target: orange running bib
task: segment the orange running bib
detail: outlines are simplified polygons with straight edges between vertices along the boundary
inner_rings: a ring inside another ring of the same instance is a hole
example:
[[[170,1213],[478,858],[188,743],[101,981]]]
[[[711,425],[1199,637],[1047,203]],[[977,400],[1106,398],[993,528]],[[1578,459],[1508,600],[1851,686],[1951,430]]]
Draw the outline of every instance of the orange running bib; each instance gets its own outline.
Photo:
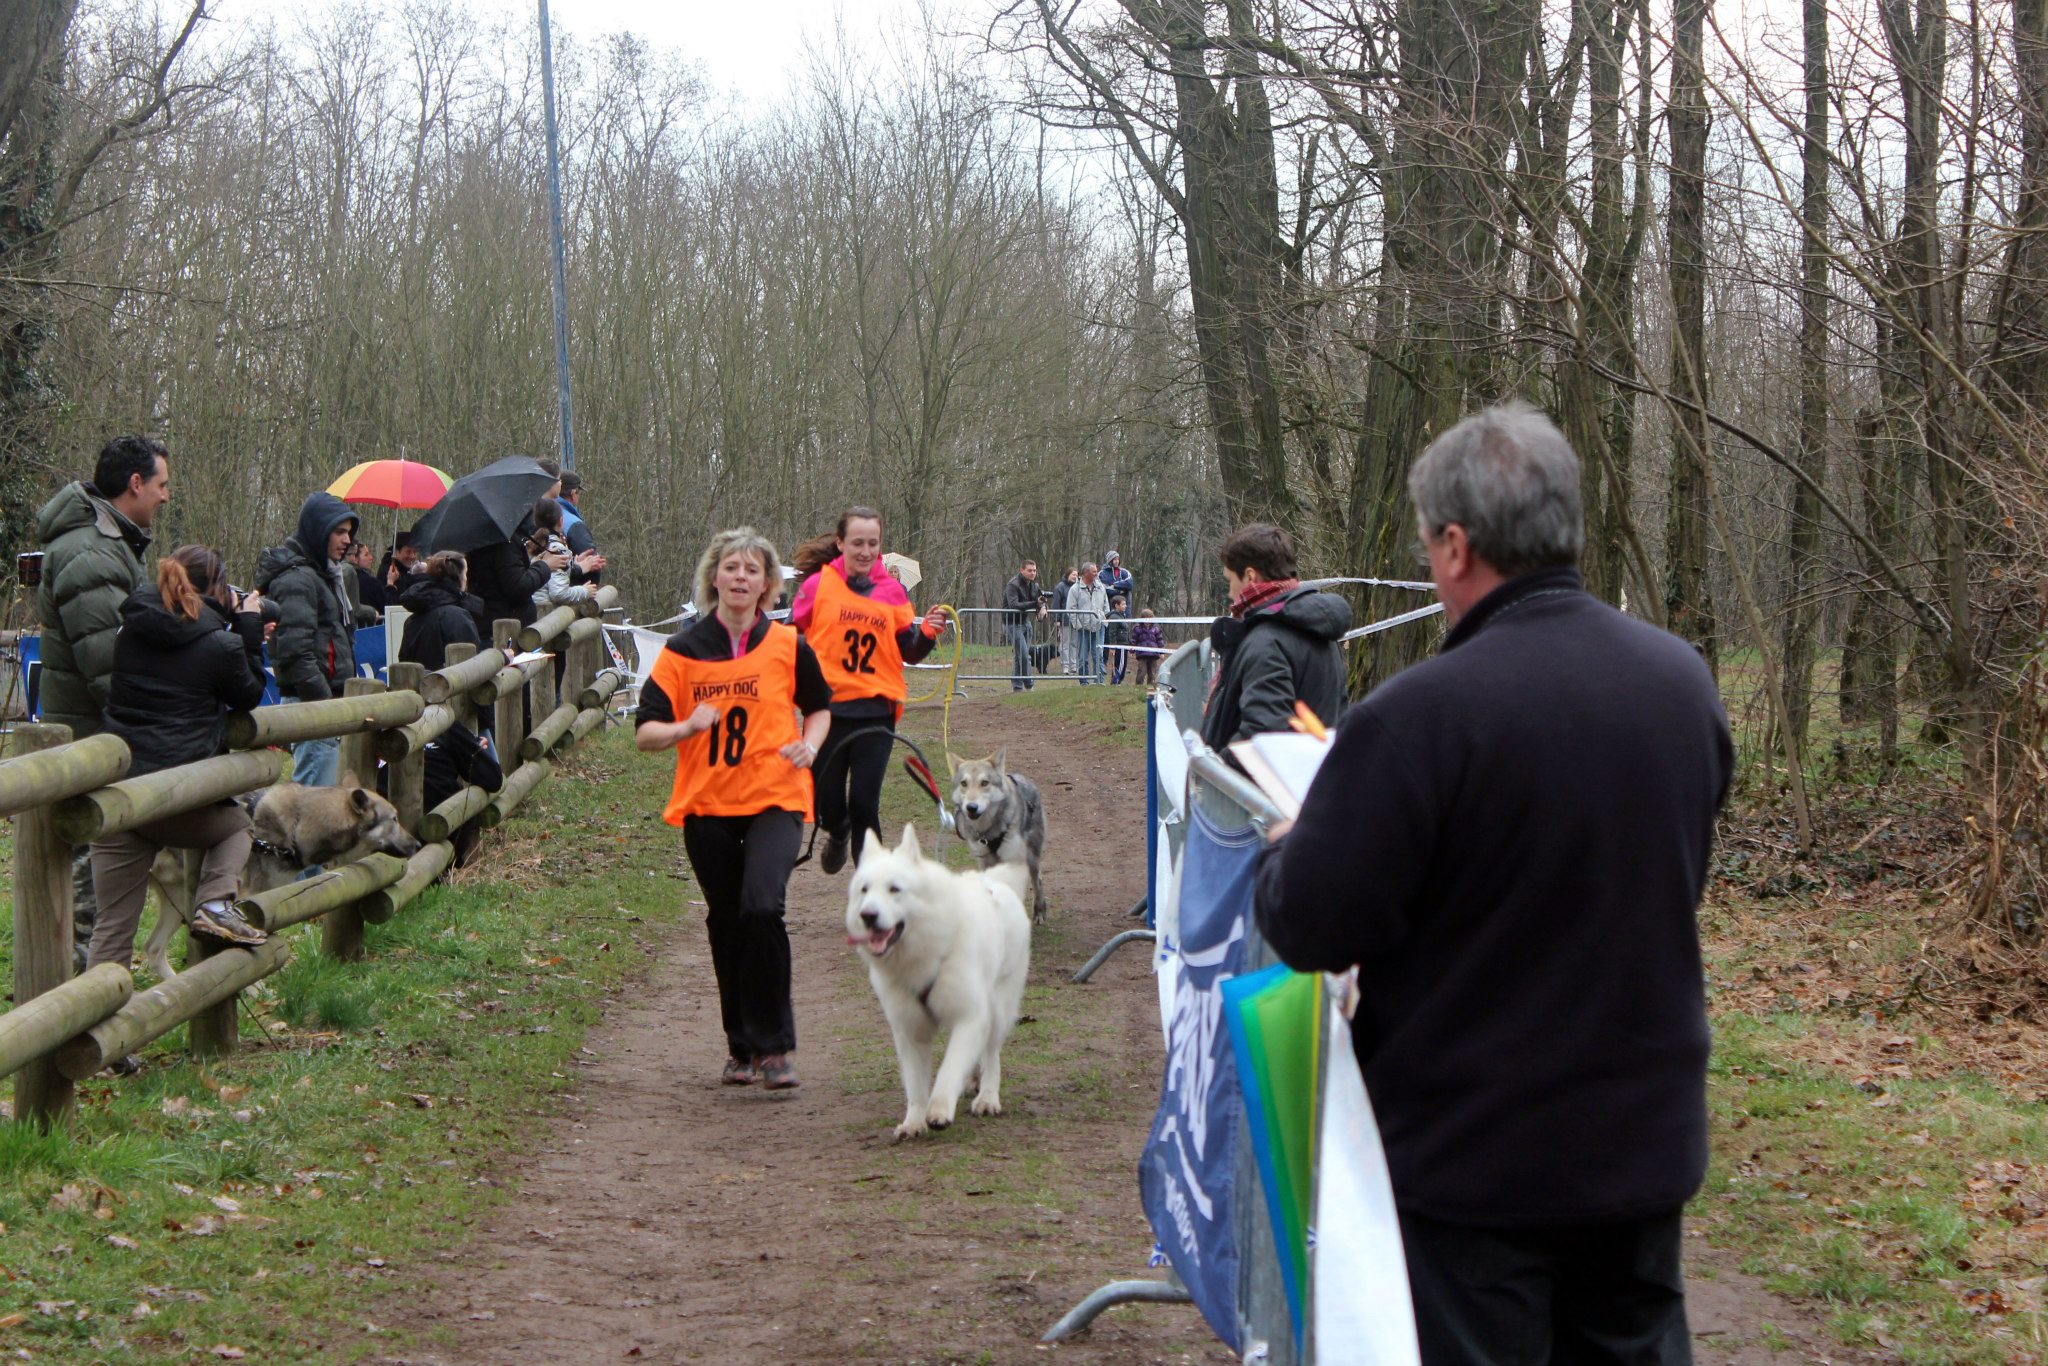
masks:
[[[902,658],[895,634],[917,620],[909,604],[881,604],[850,589],[838,569],[829,565],[820,570],[809,626],[805,632],[837,703],[865,698],[884,698],[900,704],[908,697]]]
[[[646,679],[668,697],[673,717],[685,721],[701,703],[710,703],[721,711],[717,723],[708,731],[682,740],[676,747],[676,774],[663,819],[680,826],[687,815],[748,815],[779,808],[810,817],[812,806],[811,774],[790,764],[778,751],[801,736],[794,695],[798,634],[789,626],[771,622],[759,646],[737,659],[711,661],[691,659],[664,648]]]

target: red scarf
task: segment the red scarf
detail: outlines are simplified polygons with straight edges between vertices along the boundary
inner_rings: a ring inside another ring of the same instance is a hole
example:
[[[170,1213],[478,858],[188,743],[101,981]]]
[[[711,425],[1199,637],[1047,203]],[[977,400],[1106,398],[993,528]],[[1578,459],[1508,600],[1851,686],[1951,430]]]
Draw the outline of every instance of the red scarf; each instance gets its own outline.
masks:
[[[1264,580],[1248,584],[1230,604],[1229,613],[1234,618],[1242,620],[1271,601],[1299,587],[1299,578],[1290,577],[1285,579]]]

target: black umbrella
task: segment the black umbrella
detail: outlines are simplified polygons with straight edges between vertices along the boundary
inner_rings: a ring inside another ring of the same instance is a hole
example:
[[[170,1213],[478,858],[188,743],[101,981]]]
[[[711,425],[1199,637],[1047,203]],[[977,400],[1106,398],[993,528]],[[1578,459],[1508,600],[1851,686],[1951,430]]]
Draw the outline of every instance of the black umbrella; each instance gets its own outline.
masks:
[[[527,456],[507,456],[456,480],[413,528],[413,541],[424,553],[445,550],[466,552],[509,540],[532,506],[553,484],[556,478]]]

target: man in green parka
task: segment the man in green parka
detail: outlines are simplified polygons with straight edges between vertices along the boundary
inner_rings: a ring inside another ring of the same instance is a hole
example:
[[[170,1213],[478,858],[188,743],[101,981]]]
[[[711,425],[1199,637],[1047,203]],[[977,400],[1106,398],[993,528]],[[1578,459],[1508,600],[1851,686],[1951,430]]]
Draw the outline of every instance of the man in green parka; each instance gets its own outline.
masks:
[[[42,626],[39,710],[42,721],[70,726],[74,740],[100,731],[123,602],[146,578],[144,562],[154,518],[170,496],[166,447],[151,438],[132,434],[116,438],[101,450],[92,480],[67,483],[38,513],[36,527],[45,554],[35,607]],[[95,907],[89,873],[74,879],[74,926],[80,950],[89,939]]]

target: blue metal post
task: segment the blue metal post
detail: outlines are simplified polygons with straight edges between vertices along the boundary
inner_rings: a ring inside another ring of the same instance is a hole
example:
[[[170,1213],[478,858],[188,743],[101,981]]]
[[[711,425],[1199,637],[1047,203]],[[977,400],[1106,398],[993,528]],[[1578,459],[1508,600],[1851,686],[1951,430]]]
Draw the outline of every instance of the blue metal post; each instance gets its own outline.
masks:
[[[539,19],[542,56],[548,189],[551,227],[553,316],[558,378],[558,402],[560,425],[560,461],[564,470],[574,470],[570,376],[569,368],[563,216],[552,58],[552,44],[547,0],[539,0]]]

